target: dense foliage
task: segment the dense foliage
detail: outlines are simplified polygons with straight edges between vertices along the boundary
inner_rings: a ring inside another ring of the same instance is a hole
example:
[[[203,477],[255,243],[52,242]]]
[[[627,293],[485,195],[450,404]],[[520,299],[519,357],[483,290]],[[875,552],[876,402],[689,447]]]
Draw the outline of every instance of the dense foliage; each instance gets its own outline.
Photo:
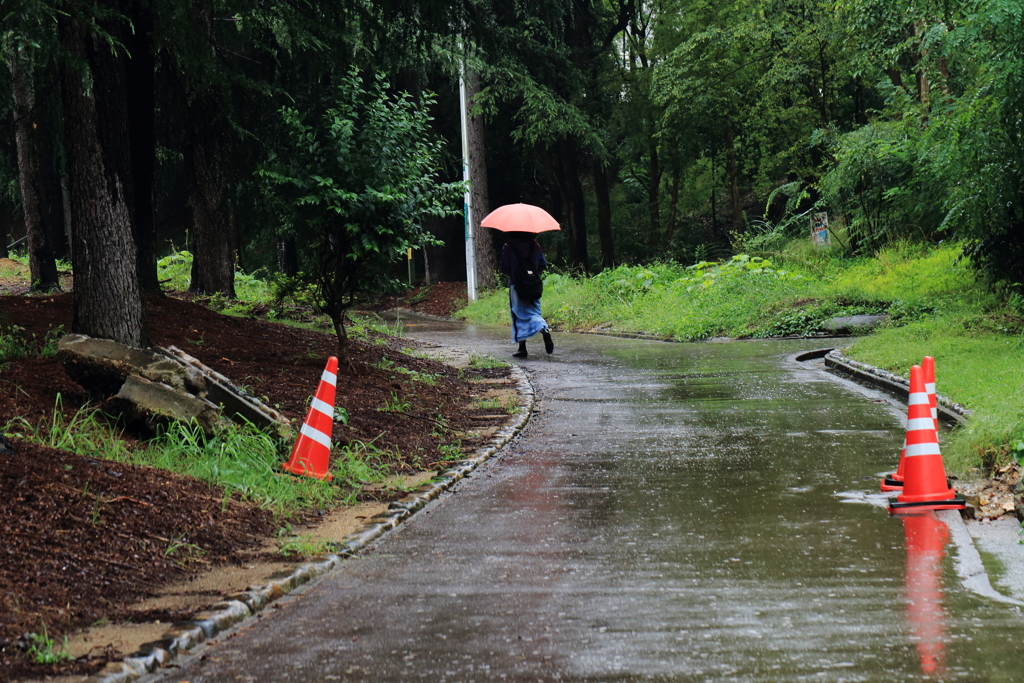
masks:
[[[337,88],[338,102],[317,121],[307,122],[305,116],[290,106],[281,111],[292,145],[276,154],[259,172],[267,183],[284,237],[293,239],[310,271],[297,275],[314,286],[316,309],[330,317],[340,340],[339,359],[347,361],[345,315],[360,290],[384,291],[392,280],[387,274],[393,263],[409,250],[434,240],[421,228],[424,216],[454,214],[454,207],[463,190],[462,183],[442,183],[437,179],[442,145],[430,132],[427,108],[433,101],[426,97],[417,105],[407,96],[393,98],[387,94],[387,83],[381,73],[367,86],[354,71]]]
[[[562,223],[562,232],[541,237],[553,261],[583,273],[665,259],[688,265],[747,251],[771,252],[787,239],[807,233],[812,212],[828,212],[834,244],[848,256],[868,255],[898,240],[961,242],[975,264],[1011,285],[1024,281],[1024,3],[1020,0],[744,0],[727,3],[686,0],[546,0],[530,4],[483,0],[353,3],[208,1],[184,5],[156,0],[5,1],[0,36],[7,68],[0,71],[0,115],[13,123],[0,136],[0,226],[13,243],[22,217],[45,234],[41,260],[67,255],[61,190],[67,133],[78,125],[61,111],[75,85],[59,75],[121,73],[131,97],[104,103],[109,87],[83,93],[120,116],[97,118],[126,124],[98,134],[108,160],[131,159],[110,173],[123,184],[143,291],[154,291],[156,258],[183,245],[195,255],[191,287],[230,296],[235,268],[314,272],[312,261],[294,250],[294,217],[272,210],[255,172],[267,158],[286,159],[295,147],[294,137],[279,123],[282,106],[304,125],[316,128],[354,67],[362,74],[387,72],[391,98],[402,92],[430,111],[432,134],[448,141],[430,169],[441,183],[459,179],[459,74],[480,87],[470,106],[484,121],[471,144],[484,159],[491,206],[524,201],[544,206]],[[447,244],[433,249],[427,275],[436,279],[464,278],[459,218],[419,215],[415,230]],[[344,165],[371,167],[375,148],[355,145]],[[43,214],[23,205],[29,185],[48,197]],[[377,231],[364,214],[348,223]],[[379,279],[370,272],[362,280],[369,290]],[[72,235],[81,216],[68,216]]]

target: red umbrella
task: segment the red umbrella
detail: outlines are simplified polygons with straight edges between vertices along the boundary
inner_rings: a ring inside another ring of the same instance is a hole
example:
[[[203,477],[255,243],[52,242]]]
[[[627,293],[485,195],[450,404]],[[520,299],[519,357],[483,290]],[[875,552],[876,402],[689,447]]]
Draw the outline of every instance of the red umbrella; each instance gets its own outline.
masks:
[[[481,226],[492,228],[505,232],[519,232],[536,233],[561,230],[558,223],[549,213],[539,207],[527,204],[518,203],[502,206],[488,214],[481,222]]]

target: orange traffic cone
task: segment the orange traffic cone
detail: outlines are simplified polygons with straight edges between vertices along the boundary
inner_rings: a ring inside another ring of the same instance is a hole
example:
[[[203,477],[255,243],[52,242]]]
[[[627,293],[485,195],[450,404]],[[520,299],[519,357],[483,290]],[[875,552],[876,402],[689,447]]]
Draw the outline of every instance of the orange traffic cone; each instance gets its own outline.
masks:
[[[931,416],[933,420],[936,432],[938,435],[939,427],[937,405],[937,401],[934,358],[930,356],[924,356],[922,363],[923,379],[925,386],[925,390],[928,398]]]
[[[883,479],[880,484],[880,488],[882,492],[898,491],[902,491],[904,480],[904,472],[906,453],[907,442],[905,437],[900,453],[897,471]]]
[[[897,512],[912,509],[963,509],[966,503],[949,485],[945,475],[935,427],[935,421],[932,417],[921,366],[914,365],[910,373],[910,395],[908,403],[908,425],[907,429],[903,492],[889,502],[889,512]]]
[[[930,356],[924,356],[922,363],[922,369],[924,374],[925,390],[928,396],[931,415],[935,424],[936,435],[938,434],[937,405],[934,358]],[[900,453],[897,471],[883,479],[880,485],[881,492],[902,491],[904,481],[904,473],[906,446],[906,438]]]
[[[338,359],[332,356],[328,360],[316,393],[312,401],[288,462],[281,465],[285,471],[295,474],[311,476],[323,480],[331,481],[334,477],[328,472],[331,442]]]

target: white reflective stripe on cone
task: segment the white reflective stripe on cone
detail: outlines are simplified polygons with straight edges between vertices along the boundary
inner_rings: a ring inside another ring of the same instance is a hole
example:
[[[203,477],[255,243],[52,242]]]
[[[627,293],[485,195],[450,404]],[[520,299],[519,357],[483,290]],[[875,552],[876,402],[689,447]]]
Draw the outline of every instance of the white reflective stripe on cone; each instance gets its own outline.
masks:
[[[325,368],[320,380],[328,383],[332,386],[336,386],[336,374],[328,372]]]
[[[329,449],[331,445],[331,441],[330,436],[316,430],[308,425],[304,424],[303,425],[300,431],[301,435],[308,437],[317,443]]]
[[[915,418],[908,420],[907,431],[928,430],[934,429],[934,422],[933,418],[930,417],[926,418]]]
[[[319,412],[333,419],[333,405],[314,397],[311,403],[310,408]]]
[[[905,457],[911,457],[929,455],[941,455],[938,444],[933,442],[934,443],[908,444],[906,448]]]

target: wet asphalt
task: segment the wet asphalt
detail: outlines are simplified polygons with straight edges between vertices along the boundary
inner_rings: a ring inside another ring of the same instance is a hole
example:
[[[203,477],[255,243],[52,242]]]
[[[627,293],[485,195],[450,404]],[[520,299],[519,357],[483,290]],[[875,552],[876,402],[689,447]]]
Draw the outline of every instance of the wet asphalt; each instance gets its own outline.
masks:
[[[964,589],[953,570],[948,534],[935,519],[895,519],[876,506],[847,503],[841,492],[875,489],[877,473],[891,469],[904,434],[893,406],[786,358],[813,345],[805,341],[683,344],[555,334],[556,354],[547,358],[537,342],[523,363],[539,394],[538,412],[505,452],[362,554],[318,582],[186,657],[152,680],[181,681],[844,681],[1022,681],[1024,621],[1019,608],[986,600]],[[405,332],[412,337],[506,357],[513,351],[505,330],[406,319]]]

